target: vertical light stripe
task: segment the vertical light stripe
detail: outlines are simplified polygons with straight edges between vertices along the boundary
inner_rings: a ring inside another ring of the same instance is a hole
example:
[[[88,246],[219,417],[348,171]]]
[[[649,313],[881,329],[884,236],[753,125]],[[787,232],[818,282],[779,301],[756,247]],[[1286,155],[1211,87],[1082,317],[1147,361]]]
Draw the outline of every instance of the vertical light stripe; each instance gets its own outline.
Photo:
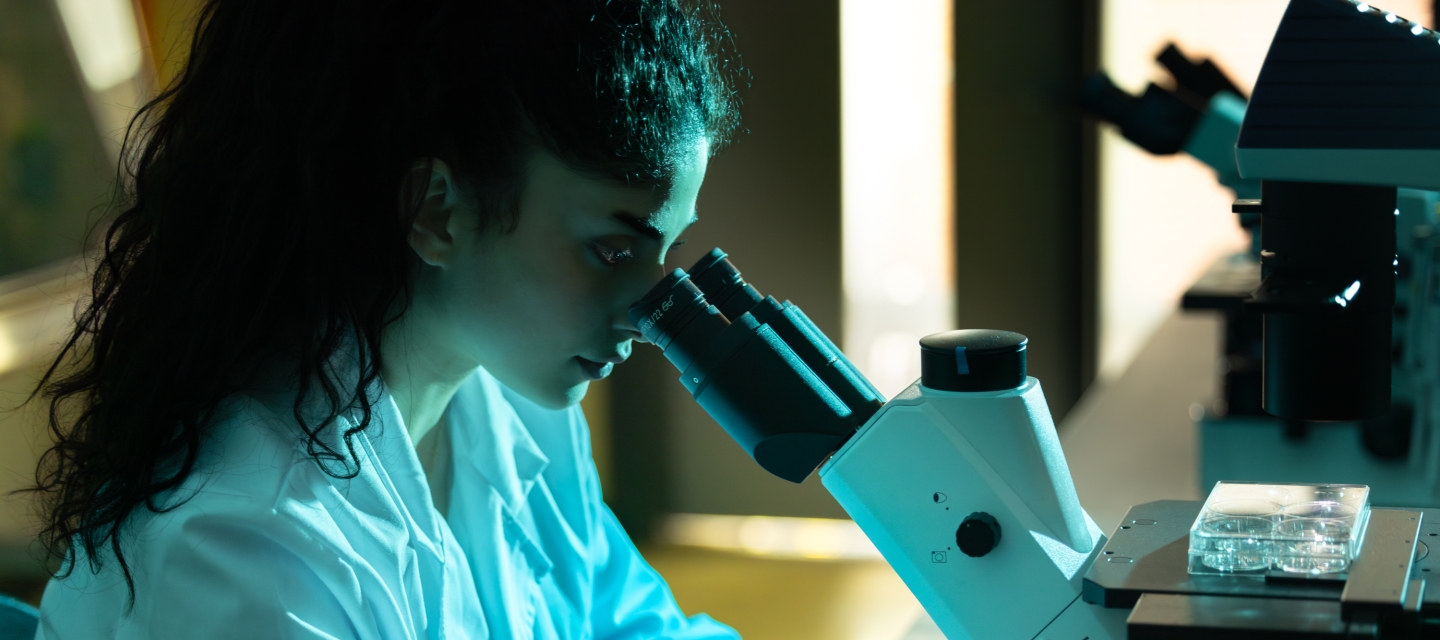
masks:
[[[952,273],[952,102],[953,69],[951,3],[945,0],[908,0],[900,3],[875,0],[841,0],[844,347],[851,358],[883,393],[891,396],[919,377],[918,339],[929,333],[954,328],[954,279]]]
[[[103,92],[135,76],[141,69],[143,53],[141,47],[135,14],[129,0],[55,0],[86,82],[92,91]]]

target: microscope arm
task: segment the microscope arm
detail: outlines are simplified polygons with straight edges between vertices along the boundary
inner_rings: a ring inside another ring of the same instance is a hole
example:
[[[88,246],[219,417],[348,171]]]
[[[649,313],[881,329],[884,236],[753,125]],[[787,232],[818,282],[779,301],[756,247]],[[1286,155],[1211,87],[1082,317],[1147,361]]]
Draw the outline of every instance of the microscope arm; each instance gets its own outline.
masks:
[[[1002,391],[965,393],[937,391],[916,383],[893,399],[820,470],[820,480],[869,537],[943,631],[951,638],[1011,638],[1058,637],[1124,638],[1124,611],[1091,606],[1080,600],[1083,576],[1103,549],[1107,537],[1081,507],[1038,381],[1029,377],[1020,388]]]

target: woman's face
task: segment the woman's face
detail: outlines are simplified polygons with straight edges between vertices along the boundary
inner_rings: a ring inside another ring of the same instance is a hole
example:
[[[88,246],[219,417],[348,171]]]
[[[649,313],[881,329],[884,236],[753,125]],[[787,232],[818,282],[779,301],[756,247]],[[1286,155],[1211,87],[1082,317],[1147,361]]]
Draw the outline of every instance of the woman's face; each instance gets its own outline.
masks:
[[[414,304],[407,315],[422,314],[424,331],[454,351],[440,356],[459,366],[482,366],[507,386],[543,406],[559,408],[579,402],[591,381],[603,378],[631,354],[632,342],[641,338],[627,317],[627,309],[664,275],[666,253],[695,218],[695,203],[707,167],[708,145],[702,141],[690,147],[672,171],[669,185],[639,188],[576,172],[545,151],[533,152],[514,230],[507,233],[495,226],[477,234],[479,215],[473,208],[454,203],[445,219],[442,256],[427,255],[426,238],[417,243],[414,233],[423,233],[425,209],[435,209],[435,199],[428,196],[410,241],[427,265],[417,282]]]

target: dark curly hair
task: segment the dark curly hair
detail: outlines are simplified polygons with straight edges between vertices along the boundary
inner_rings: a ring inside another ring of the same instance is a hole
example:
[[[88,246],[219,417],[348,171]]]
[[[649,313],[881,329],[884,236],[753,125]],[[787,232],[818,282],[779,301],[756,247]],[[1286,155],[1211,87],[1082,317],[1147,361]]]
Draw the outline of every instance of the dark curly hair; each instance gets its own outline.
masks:
[[[299,388],[293,412],[316,462],[338,478],[359,473],[351,439],[370,424],[373,399],[365,392],[379,376],[381,331],[405,312],[418,262],[405,240],[415,203],[401,203],[403,178],[417,158],[440,157],[453,166],[481,208],[484,225],[513,230],[526,150],[537,144],[579,170],[642,186],[665,180],[673,151],[704,136],[718,150],[739,126],[734,81],[742,71],[714,7],[671,0],[209,0],[199,14],[189,60],[175,82],[142,108],[130,125],[101,255],[94,265],[92,296],[78,313],[76,328],[32,396],[47,399],[54,441],[36,473],[45,517],[42,541],[68,574],[82,549],[92,572],[113,558],[135,594],[121,542],[127,521],[142,508],[159,513],[179,506],[172,492],[190,475],[219,403],[279,367]],[[338,439],[321,437],[340,414],[355,411],[361,418]],[[359,380],[328,367],[335,357],[359,359]]]

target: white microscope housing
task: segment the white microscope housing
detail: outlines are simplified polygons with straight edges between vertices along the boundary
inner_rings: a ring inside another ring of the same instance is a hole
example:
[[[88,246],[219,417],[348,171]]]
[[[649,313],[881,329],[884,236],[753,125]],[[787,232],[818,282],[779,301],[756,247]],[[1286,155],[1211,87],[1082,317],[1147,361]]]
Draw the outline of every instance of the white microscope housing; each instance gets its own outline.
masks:
[[[1083,575],[1105,546],[1106,536],[1081,507],[1038,379],[1024,376],[1025,337],[1009,332],[971,330],[932,335],[922,342],[927,375],[889,401],[819,472],[821,481],[864,531],[949,639],[1124,637],[1124,610],[1109,610],[1080,602]],[[969,373],[953,376],[932,369],[944,367]]]

